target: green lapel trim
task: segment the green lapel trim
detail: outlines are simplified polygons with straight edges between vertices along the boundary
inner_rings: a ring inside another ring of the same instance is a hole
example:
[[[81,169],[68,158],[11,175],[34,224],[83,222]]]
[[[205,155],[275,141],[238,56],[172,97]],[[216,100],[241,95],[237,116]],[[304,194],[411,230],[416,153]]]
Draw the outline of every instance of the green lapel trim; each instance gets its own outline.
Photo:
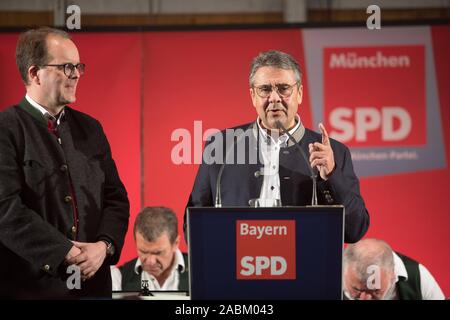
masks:
[[[29,103],[25,97],[24,97],[20,103],[19,102],[19,107],[21,108],[29,114],[35,119],[42,125],[46,127],[47,127],[47,120],[39,110],[38,110]]]

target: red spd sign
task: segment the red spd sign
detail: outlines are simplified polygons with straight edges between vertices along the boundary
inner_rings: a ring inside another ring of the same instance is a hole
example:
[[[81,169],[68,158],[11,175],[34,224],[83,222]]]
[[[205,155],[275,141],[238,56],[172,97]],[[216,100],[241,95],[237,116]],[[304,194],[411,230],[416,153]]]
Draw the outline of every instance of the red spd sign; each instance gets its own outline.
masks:
[[[238,220],[236,223],[236,257],[236,269],[237,279],[296,279],[295,220]]]
[[[425,66],[425,52],[423,46],[386,46],[382,47],[364,47],[330,48],[324,49],[324,103],[325,123],[332,137],[353,147],[411,145],[417,146],[426,144]]]

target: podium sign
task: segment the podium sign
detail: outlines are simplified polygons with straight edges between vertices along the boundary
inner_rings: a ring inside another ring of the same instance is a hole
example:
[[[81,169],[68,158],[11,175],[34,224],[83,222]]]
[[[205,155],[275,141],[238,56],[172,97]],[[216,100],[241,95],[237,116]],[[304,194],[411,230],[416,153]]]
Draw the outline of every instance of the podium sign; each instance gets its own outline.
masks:
[[[190,273],[190,294],[193,299],[342,299],[342,259],[344,232],[344,208],[340,206],[318,206],[309,207],[242,208],[238,207],[220,208],[198,207],[188,208],[187,218]]]

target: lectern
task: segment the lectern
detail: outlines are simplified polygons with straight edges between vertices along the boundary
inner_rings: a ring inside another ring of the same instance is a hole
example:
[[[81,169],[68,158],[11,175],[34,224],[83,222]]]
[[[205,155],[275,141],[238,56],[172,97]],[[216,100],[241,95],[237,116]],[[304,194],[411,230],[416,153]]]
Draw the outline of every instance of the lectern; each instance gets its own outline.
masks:
[[[190,267],[190,294],[192,299],[249,299],[253,300],[264,299],[276,300],[307,299],[342,299],[342,260],[344,233],[344,206],[315,206],[313,207],[274,207],[270,208],[232,207],[225,208],[197,207],[188,208],[187,215],[189,259]]]

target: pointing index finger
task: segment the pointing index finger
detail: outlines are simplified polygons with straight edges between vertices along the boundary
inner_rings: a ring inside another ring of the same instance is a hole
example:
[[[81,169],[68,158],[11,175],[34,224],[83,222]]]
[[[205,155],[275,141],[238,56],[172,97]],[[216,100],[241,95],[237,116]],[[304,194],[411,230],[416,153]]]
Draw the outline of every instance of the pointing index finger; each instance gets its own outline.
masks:
[[[322,123],[319,123],[319,130],[321,131],[322,137],[322,144],[327,145],[329,145],[330,144],[328,132],[327,131]]]

